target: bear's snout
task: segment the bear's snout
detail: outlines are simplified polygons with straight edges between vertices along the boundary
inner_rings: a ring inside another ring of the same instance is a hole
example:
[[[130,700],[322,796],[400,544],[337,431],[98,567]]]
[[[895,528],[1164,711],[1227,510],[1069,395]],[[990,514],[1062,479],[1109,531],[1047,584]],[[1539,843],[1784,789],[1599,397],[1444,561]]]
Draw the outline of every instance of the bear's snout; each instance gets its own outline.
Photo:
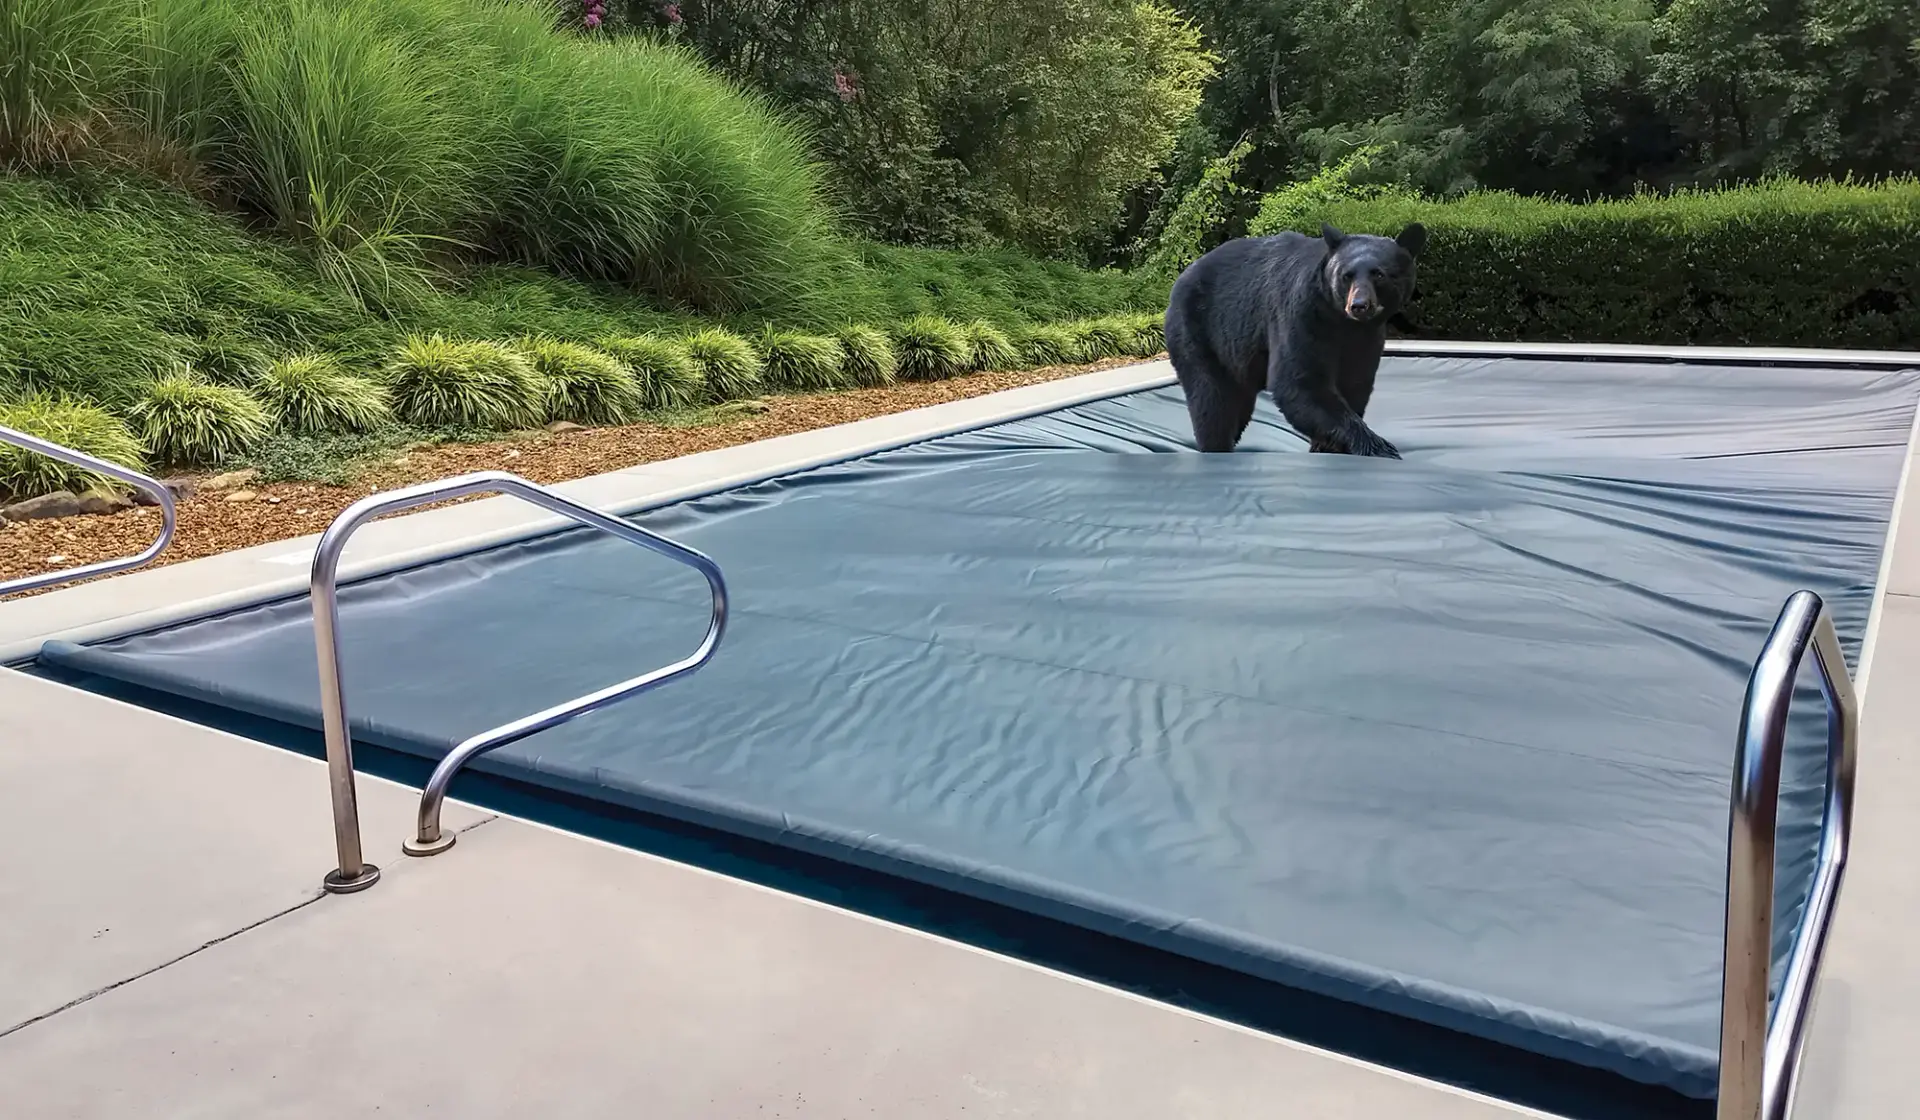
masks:
[[[1371,292],[1361,287],[1357,286],[1349,290],[1344,310],[1347,316],[1356,321],[1364,322],[1373,318],[1378,310],[1378,303]]]

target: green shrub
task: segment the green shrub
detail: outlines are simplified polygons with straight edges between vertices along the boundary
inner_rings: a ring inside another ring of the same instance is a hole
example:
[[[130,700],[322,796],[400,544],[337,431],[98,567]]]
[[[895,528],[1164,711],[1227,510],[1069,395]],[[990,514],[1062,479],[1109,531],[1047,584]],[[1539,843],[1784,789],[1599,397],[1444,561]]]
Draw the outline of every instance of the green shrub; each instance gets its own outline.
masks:
[[[333,432],[367,432],[387,423],[392,415],[386,392],[377,382],[350,374],[337,357],[312,351],[287,356],[271,363],[254,381],[255,391],[280,428],[290,433],[309,435]]]
[[[1076,344],[1079,361],[1095,362],[1129,353],[1135,331],[1125,320],[1117,318],[1100,318],[1077,321],[1066,325]]]
[[[1082,341],[1070,330],[1061,324],[1040,324],[1021,329],[1014,337],[1014,344],[1019,352],[1022,363],[1030,368],[1042,368],[1076,363],[1083,360]]]
[[[266,409],[243,389],[211,383],[190,367],[184,366],[149,383],[145,395],[130,410],[132,426],[159,462],[180,465],[219,465],[240,456],[258,446],[272,429],[273,421]]]
[[[518,346],[545,383],[547,396],[545,415],[549,420],[565,420],[588,425],[614,426],[636,422],[646,407],[642,392],[629,367],[613,355],[586,345],[537,337]]]
[[[899,377],[910,380],[944,380],[967,372],[971,355],[966,333],[950,321],[936,316],[917,315],[896,326],[892,339],[897,356]]]
[[[144,447],[119,419],[104,410],[74,400],[36,392],[0,406],[0,425],[133,469],[143,469]],[[0,444],[0,490],[12,499],[22,499],[62,490],[77,492],[93,489],[125,490],[123,483],[10,444]]]
[[[1130,333],[1123,353],[1133,357],[1151,358],[1165,351],[1164,313],[1137,313],[1120,317]]]
[[[861,386],[884,386],[895,380],[898,359],[891,342],[885,333],[873,327],[862,325],[848,325],[840,328],[835,335],[846,355],[845,370],[853,384]]]
[[[845,371],[846,351],[836,338],[768,327],[759,338],[757,348],[761,357],[765,381],[774,388],[800,391],[834,389],[848,384],[849,378]]]
[[[85,152],[94,132],[104,123],[102,110],[119,75],[123,57],[115,14],[96,5],[64,3],[59,0],[9,0],[0,11],[0,166],[45,166],[61,164]]]
[[[646,335],[612,337],[599,340],[598,346],[625,365],[639,390],[644,408],[654,410],[677,410],[694,406],[706,396],[706,385],[702,372],[684,346],[675,340],[650,334]]]
[[[438,335],[409,337],[387,363],[385,372],[395,413],[406,422],[429,427],[453,427],[492,431],[530,427],[540,422],[546,405],[546,388],[530,361],[510,348],[492,343],[449,340]]]
[[[904,319],[922,313],[961,321],[984,318],[997,323],[1047,322],[1102,315],[1122,310],[1164,307],[1169,283],[1152,277],[1133,276],[1115,269],[1086,270],[1059,260],[1038,260],[1005,248],[952,251],[864,242],[859,248],[867,269],[842,278],[846,285],[867,289],[860,300],[872,322]]]
[[[752,396],[760,392],[763,384],[762,360],[747,340],[721,328],[706,328],[686,335],[681,343],[700,373],[710,399],[714,401],[726,401]]]
[[[1003,370],[1018,364],[1019,354],[1007,335],[987,320],[972,320],[961,328],[967,343],[969,368],[979,370]]]
[[[1419,265],[1418,292],[1407,316],[1427,334],[1455,339],[1904,348],[1920,342],[1920,179],[1907,178],[1873,186],[1775,181],[1747,188],[1577,204],[1498,193],[1471,194],[1451,202],[1431,202],[1401,195],[1323,199],[1316,205],[1266,205],[1251,227],[1259,234],[1294,229],[1317,232],[1323,219],[1347,231],[1392,235],[1417,219],[1430,234]]]
[[[1143,274],[1162,278],[1170,283],[1191,263],[1222,242],[1244,191],[1235,181],[1247,156],[1253,152],[1253,144],[1243,139],[1223,156],[1207,162],[1197,183],[1164,212],[1165,220],[1151,241],[1150,250],[1144,241],[1134,249],[1143,256],[1137,269]],[[1152,217],[1161,218],[1158,210]]]

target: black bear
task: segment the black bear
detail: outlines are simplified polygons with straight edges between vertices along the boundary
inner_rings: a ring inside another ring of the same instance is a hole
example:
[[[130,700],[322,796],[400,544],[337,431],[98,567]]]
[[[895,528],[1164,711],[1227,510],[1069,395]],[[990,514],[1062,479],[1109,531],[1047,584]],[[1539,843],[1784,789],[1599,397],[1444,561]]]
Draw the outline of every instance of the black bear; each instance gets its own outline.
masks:
[[[1363,422],[1384,347],[1386,323],[1403,310],[1414,288],[1416,260],[1427,241],[1424,227],[1414,222],[1393,238],[1345,233],[1324,224],[1319,239],[1294,232],[1232,240],[1208,252],[1185,269],[1173,285],[1165,318],[1165,346],[1187,400],[1197,448],[1204,452],[1234,450],[1252,417],[1260,388],[1268,388],[1285,419],[1308,440],[1310,451],[1399,458],[1398,450]]]

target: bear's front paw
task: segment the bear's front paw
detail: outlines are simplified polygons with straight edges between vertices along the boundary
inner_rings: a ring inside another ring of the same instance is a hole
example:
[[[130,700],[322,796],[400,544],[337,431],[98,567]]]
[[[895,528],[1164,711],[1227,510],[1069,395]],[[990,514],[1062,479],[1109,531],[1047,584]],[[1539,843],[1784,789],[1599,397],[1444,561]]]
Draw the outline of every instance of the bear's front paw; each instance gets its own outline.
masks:
[[[1398,460],[1402,457],[1396,446],[1375,434],[1360,447],[1356,448],[1356,454],[1372,457],[1382,457]]]

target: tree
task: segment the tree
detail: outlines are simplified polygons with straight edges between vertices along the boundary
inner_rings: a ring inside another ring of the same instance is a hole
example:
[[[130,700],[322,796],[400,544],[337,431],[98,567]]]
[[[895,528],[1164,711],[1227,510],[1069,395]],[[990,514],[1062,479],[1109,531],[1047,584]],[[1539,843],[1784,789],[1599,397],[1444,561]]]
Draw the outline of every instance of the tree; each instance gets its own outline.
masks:
[[[1709,181],[1773,173],[1876,176],[1911,171],[1920,159],[1920,10],[1909,0],[1675,0],[1657,24],[1660,48],[1651,80],[1699,152],[1698,179]]]
[[[677,9],[690,39],[714,65],[802,116],[837,174],[841,196],[852,215],[881,237],[911,243],[953,244],[995,239],[1046,253],[1105,241],[1124,192],[1154,176],[1193,114],[1215,66],[1194,27],[1159,0],[1058,0],[1043,4],[996,0],[687,0]]]

